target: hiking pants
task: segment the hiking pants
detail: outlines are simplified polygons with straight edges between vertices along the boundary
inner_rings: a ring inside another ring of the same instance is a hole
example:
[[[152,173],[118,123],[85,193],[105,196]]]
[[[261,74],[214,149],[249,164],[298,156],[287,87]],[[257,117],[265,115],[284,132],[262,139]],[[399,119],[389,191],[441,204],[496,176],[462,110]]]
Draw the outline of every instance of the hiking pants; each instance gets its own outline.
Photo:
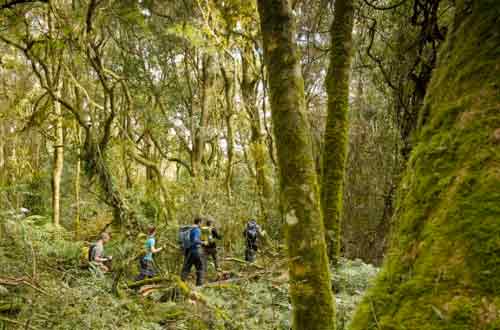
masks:
[[[196,270],[196,285],[200,287],[203,283],[203,278],[204,266],[202,252],[200,247],[194,249],[189,249],[185,255],[185,259],[184,264],[181,275],[181,279],[184,281],[186,280],[190,272],[193,265],[195,266]]]
[[[215,247],[209,246],[211,247],[206,247],[203,249],[204,253],[205,271],[207,271],[208,267],[207,269],[208,260],[210,257],[214,260],[213,261],[215,268],[216,272],[218,269],[217,252],[217,248]]]
[[[135,280],[138,281],[142,280],[147,277],[147,278],[151,278],[155,276],[156,275],[156,271],[154,267],[153,262],[149,260],[145,260],[141,258],[140,261],[140,273],[136,278]]]
[[[245,256],[245,260],[248,262],[254,262],[256,258],[256,254],[258,249],[257,245],[255,241],[247,240],[246,245]]]

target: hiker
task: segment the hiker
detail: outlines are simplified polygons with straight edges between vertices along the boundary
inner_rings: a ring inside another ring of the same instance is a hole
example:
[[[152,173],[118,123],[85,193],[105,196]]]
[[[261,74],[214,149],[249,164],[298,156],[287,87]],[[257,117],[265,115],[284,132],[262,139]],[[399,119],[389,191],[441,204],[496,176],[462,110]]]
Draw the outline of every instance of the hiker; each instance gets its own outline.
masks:
[[[89,251],[89,259],[90,265],[95,267],[99,269],[105,273],[110,271],[110,263],[112,259],[112,256],[104,256],[104,246],[110,239],[110,234],[104,231],[101,235],[99,240],[90,246]]]
[[[202,251],[201,231],[200,227],[202,220],[197,216],[194,220],[194,226],[191,227],[188,232],[189,234],[189,243],[187,247],[184,243],[184,254],[185,258],[183,267],[181,275],[181,279],[184,281],[186,280],[190,272],[193,265],[195,266],[196,270],[196,285],[200,287],[203,283],[203,275],[204,269]]]
[[[262,232],[260,227],[254,219],[250,219],[247,224],[243,233],[244,238],[246,243],[245,258],[246,262],[251,262],[255,261],[256,255],[258,248],[257,242],[258,238],[262,236]]]
[[[201,239],[203,243],[204,268],[206,272],[207,270],[208,257],[212,257],[214,264],[216,272],[220,269],[218,267],[217,254],[217,245],[215,240],[220,240],[221,237],[217,230],[214,226],[213,220],[210,218],[206,220],[206,226],[201,228]]]
[[[153,261],[153,254],[160,252],[163,248],[162,247],[158,248],[155,247],[156,242],[155,237],[156,231],[156,227],[150,227],[148,230],[148,235],[147,239],[145,243],[145,255],[139,259],[140,270],[140,274],[136,277],[136,281],[140,281],[147,277],[147,278],[151,278],[155,276],[156,272]]]

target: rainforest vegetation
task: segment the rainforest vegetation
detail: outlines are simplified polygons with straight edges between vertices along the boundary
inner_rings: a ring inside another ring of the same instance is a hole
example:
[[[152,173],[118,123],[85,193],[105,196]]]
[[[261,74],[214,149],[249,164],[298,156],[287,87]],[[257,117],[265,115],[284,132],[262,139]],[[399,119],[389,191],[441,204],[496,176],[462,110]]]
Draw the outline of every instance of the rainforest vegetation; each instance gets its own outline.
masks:
[[[500,330],[500,0],[0,0],[0,329],[34,329],[339,330]]]

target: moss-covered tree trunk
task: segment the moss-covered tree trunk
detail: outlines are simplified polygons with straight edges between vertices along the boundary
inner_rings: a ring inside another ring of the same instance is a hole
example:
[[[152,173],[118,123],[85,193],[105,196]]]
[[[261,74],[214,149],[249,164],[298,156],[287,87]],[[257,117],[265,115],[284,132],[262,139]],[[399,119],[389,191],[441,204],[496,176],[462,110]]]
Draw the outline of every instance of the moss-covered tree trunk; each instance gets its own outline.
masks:
[[[253,52],[253,48],[247,45],[244,49],[242,60],[242,68],[241,91],[243,103],[250,120],[251,135],[250,140],[250,149],[253,160],[254,160],[256,185],[258,189],[261,211],[263,218],[267,218],[268,213],[269,203],[272,197],[272,186],[268,178],[268,174],[266,168],[267,154],[266,147],[263,136],[263,130],[261,122],[261,117],[259,109],[257,105],[257,86],[260,78],[258,73],[256,60]]]
[[[57,102],[53,102],[54,116],[55,117],[54,132],[55,139],[54,144],[54,153],[53,158],[52,179],[51,181],[52,185],[52,220],[54,225],[59,226],[60,224],[60,217],[61,213],[60,211],[61,181],[63,172],[64,158],[64,144],[63,123],[61,105]],[[60,83],[56,90],[56,95],[59,96],[61,92]]]
[[[234,146],[234,137],[232,120],[235,110],[235,69],[224,68],[224,66],[221,66],[221,74],[223,79],[224,85],[225,107],[224,118],[226,125],[227,156],[226,173],[224,185],[226,189],[228,200],[232,199],[233,170]],[[229,67],[235,64],[227,61],[226,64]]]
[[[4,177],[3,173],[5,173],[4,167],[5,163],[5,154],[4,150],[5,146],[6,134],[5,135],[4,121],[0,122],[0,174],[0,182],[3,182],[3,177]]]
[[[206,141],[206,129],[208,125],[209,114],[214,104],[214,100],[215,72],[216,68],[213,55],[205,54],[203,57],[201,100],[201,107],[198,124],[194,131],[193,148],[191,156],[191,164],[193,176],[199,176],[201,169],[201,165],[204,153]]]
[[[379,329],[419,329],[423,330],[456,329],[500,329],[500,88],[500,32],[499,28],[500,2],[496,0],[477,0],[472,2],[467,1],[469,8],[457,1],[458,13],[455,25],[450,32],[438,57],[438,64],[431,80],[420,116],[417,137],[400,190],[397,225],[390,252],[374,288],[367,294],[353,321],[352,330]]]
[[[340,237],[344,179],[347,150],[349,91],[351,55],[352,51],[352,37],[354,10],[353,0],[335,0],[334,19],[331,26],[331,42],[330,65],[326,80],[328,99],[328,113],[324,136],[324,144],[322,171],[322,206],[326,233],[327,249],[330,258],[335,264],[340,253],[341,241]]]
[[[282,196],[286,218],[285,224],[289,262],[290,292],[293,309],[293,330],[322,330],[335,328],[333,299],[320,203],[317,177],[312,152],[310,129],[305,109],[304,84],[300,64],[300,57],[295,41],[295,26],[289,0],[258,0],[258,6],[264,43],[264,56],[269,76],[272,116],[277,146]]]
[[[60,209],[61,203],[61,183],[63,171],[64,159],[64,135],[62,111],[60,102],[53,100],[52,105],[53,105],[54,123],[54,148],[52,174],[51,180],[52,194],[52,221],[55,226],[59,226],[60,224],[61,213]],[[58,69],[57,57],[62,56],[61,52],[56,49],[55,45],[51,44],[47,51],[47,56],[52,57],[49,68],[49,82],[54,91],[56,97],[60,98],[62,93],[62,81],[59,76]],[[47,14],[48,33],[50,38],[54,38],[54,29],[55,31],[53,12],[53,2],[49,0],[49,4]]]
[[[80,226],[81,200],[80,199],[80,187],[81,165],[81,149],[80,151],[81,143],[81,128],[75,119],[74,130],[75,128],[76,137],[75,141],[77,146],[76,151],[76,163],[74,177],[74,182],[75,204],[74,202],[75,207],[74,238],[75,240],[79,240]]]

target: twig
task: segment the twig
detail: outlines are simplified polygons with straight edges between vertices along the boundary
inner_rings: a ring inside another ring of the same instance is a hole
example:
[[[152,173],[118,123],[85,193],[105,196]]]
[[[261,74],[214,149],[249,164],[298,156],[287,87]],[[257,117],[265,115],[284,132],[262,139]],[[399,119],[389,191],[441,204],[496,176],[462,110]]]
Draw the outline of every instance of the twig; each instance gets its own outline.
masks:
[[[20,279],[14,278],[0,278],[0,284],[7,285],[15,286],[23,284],[29,286],[35,290],[45,295],[50,295],[42,289],[38,287],[34,284],[24,278],[18,278]]]
[[[8,318],[1,316],[0,317],[0,321],[2,321],[17,325],[22,326],[29,329],[38,329],[28,324],[24,324],[23,322],[18,321]]]
[[[381,329],[380,325],[377,318],[374,307],[373,302],[374,301],[370,300],[370,305],[373,316],[377,327],[377,329]]]

